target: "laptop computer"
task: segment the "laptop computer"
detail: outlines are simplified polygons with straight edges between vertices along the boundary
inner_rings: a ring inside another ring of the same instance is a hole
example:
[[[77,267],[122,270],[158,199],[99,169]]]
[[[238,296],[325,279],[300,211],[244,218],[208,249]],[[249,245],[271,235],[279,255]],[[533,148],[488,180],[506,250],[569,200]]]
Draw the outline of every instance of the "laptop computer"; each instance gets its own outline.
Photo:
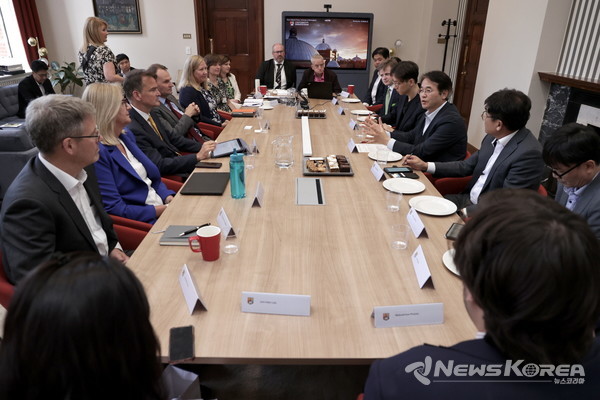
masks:
[[[316,99],[333,99],[333,82],[309,82],[307,86],[308,97]]]

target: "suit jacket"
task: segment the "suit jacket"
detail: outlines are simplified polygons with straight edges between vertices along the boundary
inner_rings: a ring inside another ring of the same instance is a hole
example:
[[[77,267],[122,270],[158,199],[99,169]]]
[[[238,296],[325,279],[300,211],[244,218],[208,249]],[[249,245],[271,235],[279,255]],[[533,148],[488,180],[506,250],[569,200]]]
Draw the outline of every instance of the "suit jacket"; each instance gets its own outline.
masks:
[[[68,192],[60,182],[43,164],[38,157],[33,157],[24,167],[9,188],[4,199],[0,216],[0,232],[2,239],[3,264],[9,281],[15,283],[41,263],[50,259],[53,254],[77,251],[86,251],[99,252],[84,219]],[[110,253],[118,242],[112,226],[112,221],[103,208],[93,166],[86,168],[88,178],[83,185],[100,220],[101,225],[107,236]]]
[[[159,106],[153,108],[150,113],[154,120],[159,120],[162,126],[169,127],[171,128],[171,133],[174,135],[180,136],[185,138],[190,128],[192,128],[195,124],[194,120],[190,117],[184,114],[179,119],[169,107],[161,102]],[[184,109],[180,105],[178,101],[171,95],[167,97],[167,101],[172,101],[183,113]]]
[[[379,71],[376,69],[374,72],[366,93],[363,97],[362,101],[370,105],[383,104],[385,99],[385,94],[386,86],[381,79],[379,82],[376,93],[375,102],[373,102],[371,94],[374,84],[378,77]]]
[[[588,224],[599,240],[600,238],[600,178],[597,176],[588,186],[576,201],[573,211],[574,212],[587,220]],[[559,183],[557,189],[556,199],[562,206],[566,205],[569,196],[564,191],[564,186]]]
[[[542,148],[540,143],[527,128],[521,128],[506,145],[499,155],[491,169],[482,189],[481,194],[500,188],[526,188],[536,190],[539,186],[544,168],[544,163],[542,157]],[[493,136],[487,135],[483,140],[479,150],[466,160],[440,163],[435,163],[435,177],[462,177],[472,175],[472,178],[466,187],[464,193],[469,193],[481,175],[494,151]],[[468,212],[474,211],[476,204],[468,207]]]
[[[276,64],[273,58],[262,62],[256,74],[255,79],[260,79],[260,84],[265,85],[269,88],[274,88],[275,84],[275,74]],[[291,62],[284,60],[283,65],[283,69],[285,73],[286,79],[286,84],[284,89],[293,88],[296,84],[296,68]]]
[[[25,78],[19,82],[18,89],[18,95],[19,109],[17,115],[21,118],[25,118],[25,112],[28,105],[31,101],[43,95],[37,83],[32,75],[30,75]],[[46,94],[56,94],[49,79],[46,79],[42,85],[44,88]]]
[[[389,102],[389,109],[387,113],[385,113],[385,100],[387,89],[385,93],[384,91],[383,107],[379,109],[377,113],[382,117],[382,122],[389,123],[384,121],[384,117],[389,116],[393,114],[395,119],[396,113],[396,109],[398,105],[406,103],[406,96],[401,96],[396,90],[392,89],[392,90]]]
[[[162,135],[163,140],[158,136],[149,124],[135,109],[131,108],[129,112],[132,122],[126,127],[135,135],[138,146],[157,167],[162,175],[181,174],[190,174],[194,169],[197,161],[196,154],[178,155],[178,152],[184,152],[197,153],[201,146],[198,142],[172,134],[170,129],[163,126],[158,119],[154,121]]]
[[[199,119],[195,122],[202,122],[221,127],[222,123],[223,122],[214,120],[212,117],[212,113],[209,105],[203,94],[201,92],[190,86],[185,86],[180,91],[179,98],[182,109],[186,107],[193,102],[194,102],[199,106],[200,110]]]
[[[145,204],[148,193],[148,187],[117,147],[100,144],[100,159],[95,163],[95,167],[103,203],[107,212],[119,216],[149,223],[153,223],[157,220],[155,206]],[[152,184],[151,185],[163,201],[169,196],[176,193],[167,189],[161,180],[160,173],[155,164],[138,148],[134,134],[126,131],[120,135],[120,138],[135,158],[143,165]]]
[[[475,368],[487,365],[501,365],[502,373],[507,360],[487,336],[486,338],[462,342],[450,347],[426,345],[416,347],[387,359],[376,361],[372,364],[365,387],[364,400],[411,399],[543,399],[586,399],[597,398],[600,391],[600,380],[592,378],[600,375],[600,338],[596,337],[591,349],[581,363],[585,371],[584,384],[555,384],[553,380],[560,377],[537,376],[530,378],[513,373],[507,377],[482,376],[475,374],[460,377],[451,372],[449,377],[439,368],[436,377],[436,364],[441,361],[445,367],[452,361],[455,369],[458,365],[471,365]],[[528,362],[522,362],[517,368],[521,372]],[[463,380],[480,382],[459,382]],[[519,361],[513,360],[513,366]]]
[[[393,151],[403,154],[413,154],[425,161],[431,162],[450,161],[460,160],[464,158],[466,154],[467,135],[465,123],[462,117],[454,105],[447,102],[437,114],[424,133],[422,132],[425,125],[425,113],[422,114],[415,128],[409,131],[396,131],[392,132],[391,137],[396,140],[393,146]]]
[[[332,87],[334,93],[340,93],[342,90],[336,73],[326,68],[324,70],[324,81],[333,83]],[[307,87],[309,82],[314,82],[314,72],[311,68],[307,68],[304,72],[300,83],[297,89],[300,90]]]

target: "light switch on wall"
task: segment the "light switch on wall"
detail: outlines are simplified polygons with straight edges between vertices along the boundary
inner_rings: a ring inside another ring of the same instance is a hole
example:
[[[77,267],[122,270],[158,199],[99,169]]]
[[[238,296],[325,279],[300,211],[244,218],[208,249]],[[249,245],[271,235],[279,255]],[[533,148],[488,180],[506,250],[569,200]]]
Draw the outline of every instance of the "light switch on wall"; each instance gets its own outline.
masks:
[[[187,46],[186,46],[185,50],[185,54],[188,55],[192,54],[191,53],[191,47]]]

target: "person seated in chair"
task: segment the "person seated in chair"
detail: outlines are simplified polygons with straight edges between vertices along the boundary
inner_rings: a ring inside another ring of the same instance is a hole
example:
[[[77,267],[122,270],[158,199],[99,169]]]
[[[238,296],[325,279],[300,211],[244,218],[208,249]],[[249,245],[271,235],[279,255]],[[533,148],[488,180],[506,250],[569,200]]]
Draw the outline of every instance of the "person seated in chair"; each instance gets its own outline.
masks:
[[[385,84],[383,83],[379,74],[380,65],[390,57],[389,49],[382,47],[378,47],[372,52],[372,56],[374,67],[374,72],[366,93],[365,94],[362,99],[365,105],[369,106],[370,105],[383,104],[385,98],[386,88]]]
[[[309,82],[332,82],[333,93],[334,95],[341,92],[341,87],[336,73],[326,68],[326,61],[320,54],[316,54],[311,57],[311,68],[304,71],[301,81],[297,89],[301,90],[308,87]]]
[[[44,95],[55,94],[55,92],[49,79],[48,69],[48,65],[44,62],[40,60],[34,60],[31,65],[32,74],[20,81],[18,85],[18,95],[19,109],[17,115],[21,118],[25,118],[27,105],[33,100]]]
[[[550,199],[530,190],[516,189],[500,189],[483,196],[480,210],[464,227],[455,243],[454,261],[463,284],[463,299],[466,310],[478,331],[477,338],[461,342],[449,347],[425,344],[372,364],[365,387],[364,400],[411,399],[593,399],[600,391],[600,338],[593,333],[600,314],[600,245],[585,220]]]
[[[295,87],[296,79],[296,68],[291,62],[285,60],[285,49],[282,43],[277,43],[272,46],[272,52],[273,58],[262,62],[256,74],[255,79],[259,79],[261,84],[273,89],[286,89]]]

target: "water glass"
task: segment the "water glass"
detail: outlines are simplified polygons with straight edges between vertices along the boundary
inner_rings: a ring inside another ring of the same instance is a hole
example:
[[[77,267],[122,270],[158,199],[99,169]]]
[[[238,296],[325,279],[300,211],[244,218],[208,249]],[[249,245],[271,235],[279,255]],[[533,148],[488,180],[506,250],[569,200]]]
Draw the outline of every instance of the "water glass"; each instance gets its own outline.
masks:
[[[393,249],[402,250],[406,249],[408,244],[408,240],[410,228],[408,225],[402,224],[392,225],[391,229],[392,237],[391,245]]]
[[[391,212],[398,212],[400,209],[400,203],[403,197],[401,193],[391,192],[393,191],[387,191],[386,194],[386,202],[387,210]]]

